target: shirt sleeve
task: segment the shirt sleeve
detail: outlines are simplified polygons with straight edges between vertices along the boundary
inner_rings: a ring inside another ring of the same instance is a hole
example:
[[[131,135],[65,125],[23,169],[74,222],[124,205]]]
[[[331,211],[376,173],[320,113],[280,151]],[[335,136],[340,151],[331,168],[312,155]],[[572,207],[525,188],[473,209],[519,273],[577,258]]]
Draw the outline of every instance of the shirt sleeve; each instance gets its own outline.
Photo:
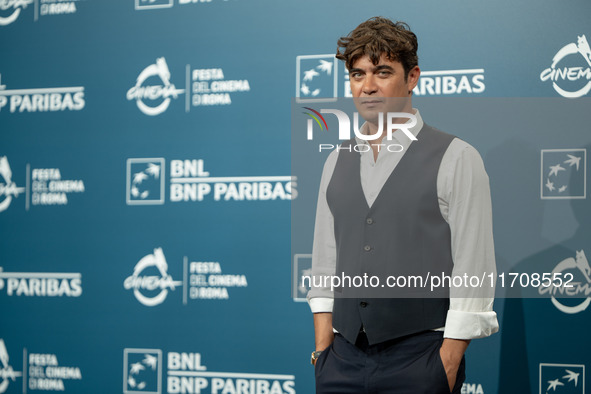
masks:
[[[336,244],[334,232],[334,220],[326,198],[326,192],[332,176],[339,153],[335,150],[330,154],[325,163],[319,189],[315,222],[313,248],[312,255],[311,288],[307,295],[307,299],[312,313],[332,312],[333,308],[333,293],[330,287],[330,280],[323,280],[334,275],[336,268]]]
[[[492,211],[489,180],[481,157],[474,147],[457,138],[452,141],[443,158],[439,169],[437,185],[440,208],[443,216],[450,226],[451,234],[453,266],[452,276],[470,277],[477,276],[479,280],[486,279],[484,286],[472,286],[450,289],[450,305],[445,326],[444,337],[458,339],[473,339],[489,336],[498,331],[499,327],[496,314],[493,310],[494,294],[494,282],[496,271],[492,225]],[[490,281],[492,277],[493,281],[492,287]]]

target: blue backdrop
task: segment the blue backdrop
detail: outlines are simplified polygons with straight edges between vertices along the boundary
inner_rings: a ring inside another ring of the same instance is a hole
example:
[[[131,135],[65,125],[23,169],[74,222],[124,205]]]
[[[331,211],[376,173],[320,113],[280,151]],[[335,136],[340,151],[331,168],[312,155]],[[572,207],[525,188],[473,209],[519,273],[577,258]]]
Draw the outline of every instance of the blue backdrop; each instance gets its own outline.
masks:
[[[498,272],[572,272],[578,287],[564,298],[530,298],[518,288],[503,289],[495,305],[502,331],[487,339],[473,341],[469,348],[465,393],[585,393],[590,365],[591,274],[585,253],[591,257],[591,209],[587,199],[591,72],[590,25],[591,3],[584,1],[473,2],[325,1],[278,2],[265,0],[2,0],[0,10],[0,393],[65,391],[75,393],[313,393],[313,370],[308,361],[314,344],[312,318],[307,304],[298,300],[296,276],[309,262],[311,239],[291,245],[291,204],[315,196],[318,173],[297,172],[291,168],[291,104],[349,95],[346,70],[333,59],[337,39],[371,16],[379,15],[408,22],[419,38],[419,64],[423,73],[415,95],[425,121],[472,143],[481,153],[491,180]],[[442,118],[431,98],[450,98],[465,114],[488,103],[503,114],[491,111],[484,126],[458,128],[452,120]],[[305,71],[325,63],[315,78],[307,79]],[[547,109],[565,106],[562,116]],[[562,162],[562,172],[548,169]]]

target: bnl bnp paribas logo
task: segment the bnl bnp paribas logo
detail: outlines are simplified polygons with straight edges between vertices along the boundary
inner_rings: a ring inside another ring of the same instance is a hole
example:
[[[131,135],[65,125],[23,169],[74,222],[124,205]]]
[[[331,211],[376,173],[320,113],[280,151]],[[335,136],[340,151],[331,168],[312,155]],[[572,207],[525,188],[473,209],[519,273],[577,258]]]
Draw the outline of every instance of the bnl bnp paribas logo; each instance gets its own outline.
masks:
[[[577,98],[588,94],[591,90],[591,49],[585,35],[577,36],[577,41],[566,45],[559,50],[553,58],[550,67],[543,70],[540,75],[541,81],[551,81],[553,89],[562,96],[568,98]]]
[[[541,174],[540,193],[541,199],[586,199],[586,149],[543,149],[541,152]]]
[[[456,69],[452,70],[421,71],[420,77],[416,87],[413,90],[413,94],[417,96],[430,96],[467,95],[480,94],[484,92],[486,87],[484,82],[485,74],[485,69]]]
[[[85,105],[84,86],[61,87],[43,88],[21,89],[6,89],[6,85],[2,85],[0,73],[0,114],[8,112],[11,113],[51,112],[78,111],[84,109]]]
[[[177,88],[173,80],[169,66],[164,56],[156,59],[155,63],[148,66],[142,70],[136,79],[135,85],[128,90],[126,96],[127,100],[135,102],[139,110],[146,115],[155,116],[164,113],[174,101],[184,101],[185,112],[190,112],[192,107],[213,106],[230,106],[235,93],[250,91],[250,82],[246,79],[227,79],[222,67],[204,69],[198,68],[193,68],[188,63],[185,67],[185,75],[184,89]]]
[[[39,16],[72,14],[77,12],[76,3],[82,0],[0,0],[0,26],[8,25],[16,21],[19,17],[30,5],[34,4],[35,5],[29,8],[33,8],[34,16],[34,21],[38,20]]]
[[[565,364],[539,363],[539,394],[585,394],[585,364]]]
[[[166,357],[163,357],[163,351],[159,349],[125,348],[123,363],[123,393],[148,393],[152,394],[171,393],[198,394],[239,394],[243,393],[258,394],[295,394],[295,375],[279,374],[210,371],[207,366],[202,363],[202,353],[186,352],[167,352]],[[162,379],[165,374],[166,379]]]
[[[297,198],[297,178],[290,176],[238,176],[218,177],[210,176],[210,172],[206,170],[204,159],[176,160],[170,160],[167,168],[165,158],[129,158],[127,162],[127,177],[126,200],[127,205],[161,205],[165,203],[165,191],[169,189],[169,200],[173,203],[183,202],[220,201],[259,201],[290,200]],[[169,178],[167,183],[165,177],[165,169],[168,168]]]
[[[30,272],[6,272],[0,265],[0,291],[5,292],[7,296],[12,297],[14,296],[19,297],[23,296],[28,298],[37,297],[80,297],[82,294],[82,277],[81,273],[72,272],[68,273]]]

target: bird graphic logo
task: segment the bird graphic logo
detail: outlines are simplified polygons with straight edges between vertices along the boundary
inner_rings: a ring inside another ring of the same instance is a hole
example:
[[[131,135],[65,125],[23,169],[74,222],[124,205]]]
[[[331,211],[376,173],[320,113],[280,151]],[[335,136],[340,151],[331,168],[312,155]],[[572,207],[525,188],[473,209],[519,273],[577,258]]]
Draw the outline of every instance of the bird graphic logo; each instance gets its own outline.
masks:
[[[124,393],[152,393],[156,394],[161,392],[160,384],[161,376],[161,364],[162,354],[161,350],[155,349],[132,349],[128,348],[124,350]]]
[[[540,363],[540,385],[539,390],[540,394],[581,394],[585,393],[585,380],[584,365],[564,364],[552,364]]]
[[[137,376],[144,370],[148,367],[152,370],[156,370],[157,364],[157,359],[154,355],[146,354],[143,356],[145,357],[142,361],[131,364],[130,369],[128,375],[128,380],[127,382],[130,388],[141,390],[146,387],[146,381],[137,381]]]
[[[321,76],[321,72],[329,76],[331,75],[333,67],[333,63],[329,62],[325,60],[319,59],[319,64],[315,67],[308,70],[304,71],[303,83],[300,89],[303,96],[310,96],[315,97],[319,95],[322,89],[318,88],[312,90],[309,85],[313,85],[313,81],[315,77]],[[315,70],[321,71],[319,72]]]
[[[159,179],[161,169],[159,165],[154,163],[147,163],[147,167],[142,171],[137,172],[133,174],[133,180],[131,186],[131,197],[138,199],[146,199],[150,194],[150,189],[142,189],[144,182],[150,178],[157,180]]]
[[[162,158],[131,158],[127,160],[127,182],[126,201],[128,205],[139,205],[164,204],[164,182],[165,160]]]
[[[296,97],[300,99],[299,102],[314,101],[323,101],[319,98],[336,97],[336,64],[334,55],[307,55],[297,57],[297,76]]]
[[[585,198],[586,194],[586,169],[585,163],[586,149],[558,150],[547,149],[542,151],[542,160],[541,177],[542,185],[541,198],[546,198],[550,199],[555,198]]]

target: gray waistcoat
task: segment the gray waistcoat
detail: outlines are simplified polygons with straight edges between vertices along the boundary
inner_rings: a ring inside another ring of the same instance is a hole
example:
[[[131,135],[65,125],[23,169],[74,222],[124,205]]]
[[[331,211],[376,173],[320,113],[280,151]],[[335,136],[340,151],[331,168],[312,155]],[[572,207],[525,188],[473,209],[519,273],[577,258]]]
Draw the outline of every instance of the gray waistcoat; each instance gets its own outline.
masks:
[[[450,273],[453,265],[451,253],[451,236],[449,226],[441,215],[437,193],[437,176],[441,160],[448,146],[455,137],[424,125],[416,140],[412,143],[395,169],[389,177],[371,208],[367,204],[360,181],[360,154],[354,151],[341,150],[327,192],[327,201],[333,215],[337,254],[336,275],[377,275],[383,285],[388,275],[418,275]],[[426,330],[444,326],[449,305],[448,293],[435,299],[428,289],[406,288],[407,294],[398,293],[393,297],[389,288],[351,288],[346,286],[335,290],[333,314],[333,325],[349,342],[354,343],[362,326],[371,344],[377,343]],[[353,139],[343,143],[343,147],[357,143]]]

